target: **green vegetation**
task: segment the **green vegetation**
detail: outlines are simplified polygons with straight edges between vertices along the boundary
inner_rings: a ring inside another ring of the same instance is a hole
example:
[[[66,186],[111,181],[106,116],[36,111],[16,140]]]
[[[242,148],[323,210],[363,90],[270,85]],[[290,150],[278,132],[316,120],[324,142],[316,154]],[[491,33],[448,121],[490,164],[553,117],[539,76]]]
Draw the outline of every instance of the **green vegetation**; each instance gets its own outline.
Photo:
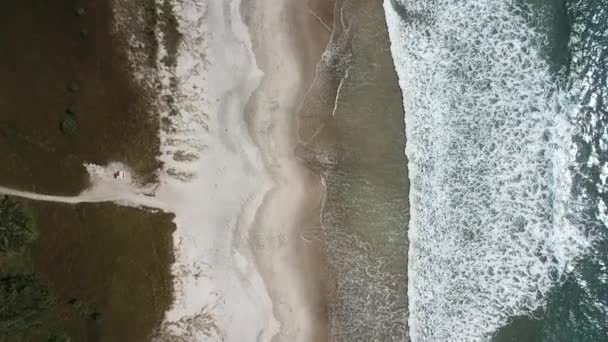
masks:
[[[56,302],[55,298],[50,294],[49,290],[37,276],[30,272],[32,265],[26,248],[33,242],[35,237],[31,215],[19,202],[5,195],[0,202],[0,342],[36,341],[57,342],[71,341],[50,318]]]
[[[26,243],[30,241],[33,235],[32,229],[31,218],[21,207],[18,202],[11,199],[7,196],[4,196],[0,203],[0,253],[15,252],[19,251],[24,247]]]
[[[41,318],[41,314],[52,304],[48,291],[36,281],[33,275],[29,274],[19,274],[0,277],[0,300],[2,304],[0,307],[0,331],[6,331],[6,328],[29,328],[35,322]]]
[[[114,2],[106,0],[71,1],[8,0],[2,2],[3,9],[0,13],[0,64],[11,67],[0,68],[2,98],[0,106],[0,179],[3,185],[30,191],[63,195],[77,195],[88,185],[88,175],[82,163],[93,161],[99,164],[120,160],[131,167],[135,173],[143,177],[154,174],[161,164],[157,157],[159,153],[159,128],[154,101],[156,90],[147,82],[139,82],[135,76],[129,56],[129,42],[132,38],[145,43],[140,55],[152,62],[156,61],[154,28],[159,24],[152,20],[157,10],[155,0],[121,1],[121,9],[125,9],[124,15],[138,17],[144,5],[149,6],[142,20],[133,21],[122,32],[114,32]],[[74,103],[78,105],[79,113],[67,113],[66,108]],[[81,7],[86,13],[79,17],[74,13]],[[144,24],[153,30],[146,33]],[[153,176],[145,180],[154,181]]]
[[[72,108],[68,108],[65,112],[60,125],[61,130],[65,135],[70,137],[75,135],[78,128],[78,122],[76,114],[76,110]]]
[[[30,201],[5,197],[0,200],[0,237],[4,243],[0,256],[0,342],[113,342],[118,341],[147,342],[160,325],[165,311],[170,307],[172,296],[172,282],[170,267],[172,260],[172,216],[106,204],[68,205]]]
[[[135,33],[146,44],[144,53],[151,67],[157,62],[155,28],[160,25],[155,0],[133,0],[123,4],[128,13],[135,15],[146,5],[143,22],[134,22],[129,29],[118,34],[112,30],[114,18],[112,1],[71,1],[9,0],[4,2],[0,17],[1,62],[11,68],[0,68],[3,98],[0,102],[0,179],[3,185],[36,192],[75,196],[88,185],[88,175],[81,164],[92,160],[99,164],[117,160],[125,161],[138,175],[154,175],[161,165],[157,158],[159,151],[158,122],[151,99],[157,92],[150,87],[143,86],[133,77],[127,41]],[[170,266],[173,261],[172,219],[170,215],[110,205],[65,205],[24,200],[2,201],[0,243],[0,278],[5,286],[0,297],[0,308],[10,311],[10,318],[0,318],[0,342],[30,342],[67,341],[66,334],[74,342],[148,342],[172,301],[172,282]],[[175,19],[164,13],[163,25],[177,36]]]
[[[49,290],[57,299],[52,308],[53,316],[74,342],[150,342],[150,337],[161,324],[165,310],[169,309],[172,299],[172,279],[170,269],[172,261],[172,236],[173,230],[172,215],[120,207],[110,204],[89,204],[69,205],[53,203],[28,201],[23,204],[32,210],[37,236],[30,249],[35,273],[45,281]]]
[[[173,7],[170,1],[164,0],[160,8],[161,12],[159,20],[160,20],[160,26],[163,33],[163,44],[168,54],[164,56],[161,61],[166,67],[175,67],[177,62],[177,54],[182,38],[182,36],[178,29],[178,22],[173,11]]]
[[[55,301],[45,286],[32,274],[15,274],[0,277],[0,342],[27,341],[66,342],[71,340],[63,333],[49,320],[49,313]]]

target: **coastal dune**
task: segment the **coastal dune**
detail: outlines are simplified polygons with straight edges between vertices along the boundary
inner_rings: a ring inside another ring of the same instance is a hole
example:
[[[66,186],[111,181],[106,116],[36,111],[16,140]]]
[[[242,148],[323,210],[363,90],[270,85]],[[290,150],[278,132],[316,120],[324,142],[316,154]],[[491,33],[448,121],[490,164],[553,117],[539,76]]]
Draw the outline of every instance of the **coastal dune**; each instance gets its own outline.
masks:
[[[239,1],[208,2],[184,1],[171,4],[182,38],[174,57],[176,63],[163,63],[171,53],[165,46],[159,50],[160,81],[162,85],[161,99],[172,99],[160,104],[161,116],[165,126],[161,133],[161,159],[164,164],[155,196],[162,199],[175,215],[176,231],[174,237],[176,259],[172,269],[174,277],[174,305],[167,313],[157,341],[246,341],[255,338],[261,341],[269,341],[276,330],[277,323],[272,312],[272,303],[253,260],[250,247],[242,242],[249,232],[252,217],[264,194],[270,187],[259,150],[254,144],[243,116],[244,108],[252,92],[257,88],[262,77],[251,48],[248,31],[240,19]],[[164,30],[156,33],[162,42]]]

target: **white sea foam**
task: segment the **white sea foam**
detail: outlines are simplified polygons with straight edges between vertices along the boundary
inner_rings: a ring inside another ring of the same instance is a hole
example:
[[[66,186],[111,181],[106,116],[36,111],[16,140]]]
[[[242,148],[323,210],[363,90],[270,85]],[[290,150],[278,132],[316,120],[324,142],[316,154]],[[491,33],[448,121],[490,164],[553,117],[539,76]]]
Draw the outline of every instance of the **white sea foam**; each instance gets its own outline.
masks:
[[[588,249],[590,242],[570,219],[577,212],[570,195],[572,179],[569,169],[574,163],[573,129],[569,123],[577,109],[570,97],[557,86],[540,54],[538,44],[545,38],[529,27],[525,13],[510,1],[471,0],[466,3],[448,0],[424,1],[402,0],[385,0],[385,10],[392,44],[391,48],[403,93],[406,116],[407,146],[411,184],[410,201],[411,205],[408,296],[410,308],[409,326],[412,341],[485,341],[512,316],[531,314],[543,305],[546,293],[571,270],[573,262]],[[399,12],[393,6],[393,1],[398,3]]]

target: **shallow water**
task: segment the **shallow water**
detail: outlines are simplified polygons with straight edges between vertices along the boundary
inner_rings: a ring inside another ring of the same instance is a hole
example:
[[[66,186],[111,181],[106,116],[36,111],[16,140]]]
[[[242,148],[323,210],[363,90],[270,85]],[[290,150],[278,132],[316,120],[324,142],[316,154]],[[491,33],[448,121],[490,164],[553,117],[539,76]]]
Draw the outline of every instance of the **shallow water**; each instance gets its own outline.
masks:
[[[406,232],[408,216],[406,159],[404,153],[405,140],[402,105],[388,42],[388,36],[381,1],[349,0],[339,2],[335,13],[339,16],[333,42],[327,50],[318,80],[333,75],[338,76],[336,101],[328,101],[316,111],[309,109],[303,111],[322,117],[319,132],[307,143],[315,162],[319,163],[326,188],[325,206],[322,215],[323,237],[332,267],[336,275],[336,300],[330,312],[333,338],[337,341],[401,341],[407,335],[406,260],[407,243]],[[316,91],[323,95],[332,92],[314,88],[308,98],[317,99]]]

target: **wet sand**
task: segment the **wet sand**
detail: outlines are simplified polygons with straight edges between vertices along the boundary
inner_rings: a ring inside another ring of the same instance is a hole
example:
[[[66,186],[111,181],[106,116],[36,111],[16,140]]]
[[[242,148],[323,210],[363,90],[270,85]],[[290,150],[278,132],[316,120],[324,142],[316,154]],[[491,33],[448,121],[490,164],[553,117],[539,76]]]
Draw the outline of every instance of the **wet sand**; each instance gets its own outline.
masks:
[[[264,72],[264,78],[248,103],[246,116],[273,183],[256,215],[249,241],[273,303],[273,311],[281,326],[273,341],[329,341],[329,311],[332,278],[325,256],[322,243],[319,217],[322,204],[323,190],[320,177],[296,155],[297,137],[297,115],[315,75],[315,69],[328,42],[330,33],[327,21],[331,22],[331,12],[327,13],[328,2],[317,1],[309,6],[305,2],[291,0],[283,1],[264,0],[260,1],[245,1],[241,7],[252,36],[253,46],[260,69]]]

